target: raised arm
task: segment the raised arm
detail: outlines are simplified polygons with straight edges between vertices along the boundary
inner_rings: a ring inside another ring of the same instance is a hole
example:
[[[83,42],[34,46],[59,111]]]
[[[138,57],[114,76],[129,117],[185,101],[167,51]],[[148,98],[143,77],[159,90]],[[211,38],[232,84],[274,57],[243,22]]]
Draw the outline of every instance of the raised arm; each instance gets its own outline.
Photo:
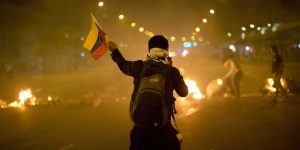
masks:
[[[232,60],[230,59],[228,59],[224,64],[225,67],[229,67],[229,70],[223,78],[223,80],[225,80],[230,77],[230,76],[236,72],[236,68]]]
[[[108,47],[111,52],[111,56],[114,62],[116,62],[119,68],[124,74],[134,77],[138,75],[143,66],[143,62],[141,60],[137,61],[127,61],[123,56],[118,49],[117,45],[113,42],[109,41],[111,42],[108,42]]]

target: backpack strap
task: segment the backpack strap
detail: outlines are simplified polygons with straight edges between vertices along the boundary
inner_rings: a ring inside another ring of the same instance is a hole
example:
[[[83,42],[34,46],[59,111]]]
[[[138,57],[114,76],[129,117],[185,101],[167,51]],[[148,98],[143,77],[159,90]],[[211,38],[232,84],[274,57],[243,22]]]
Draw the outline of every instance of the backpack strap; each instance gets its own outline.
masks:
[[[140,83],[146,71],[151,65],[149,61],[145,61],[144,60],[143,65],[139,78],[138,83],[139,81],[139,86],[140,84]]]

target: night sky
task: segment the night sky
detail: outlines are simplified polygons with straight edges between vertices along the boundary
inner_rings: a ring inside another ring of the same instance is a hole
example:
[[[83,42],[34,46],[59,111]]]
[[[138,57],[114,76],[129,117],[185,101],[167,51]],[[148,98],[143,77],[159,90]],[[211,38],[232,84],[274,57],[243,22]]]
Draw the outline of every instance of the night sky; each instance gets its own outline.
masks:
[[[48,0],[1,0],[0,11],[0,23],[1,31],[0,35],[2,43],[2,49],[24,49],[28,48],[33,49],[39,49],[44,48],[45,51],[51,51],[54,49],[60,49],[59,45],[69,44],[78,46],[81,45],[80,37],[86,35],[90,27],[90,12],[94,13],[102,27],[113,40],[125,43],[133,47],[138,42],[145,42],[150,38],[129,27],[133,20],[138,26],[142,26],[147,30],[154,32],[156,34],[163,34],[167,36],[175,36],[179,38],[183,36],[190,37],[195,27],[199,26],[202,29],[200,33],[207,37],[210,41],[224,41],[226,32],[230,32],[234,35],[239,35],[241,26],[248,26],[252,23],[258,26],[262,26],[268,23],[291,23],[299,21],[300,7],[300,0],[200,0],[142,0],[134,0],[126,1],[116,0],[104,1],[104,8],[97,5],[99,1],[92,0],[88,1],[74,0],[56,0],[52,1]],[[118,14],[125,14],[125,20],[118,20]],[[208,24],[202,24],[202,18],[208,18]],[[212,15],[208,11],[213,8],[216,14]],[[14,42],[15,48],[9,46]],[[72,41],[63,41],[67,38]]]

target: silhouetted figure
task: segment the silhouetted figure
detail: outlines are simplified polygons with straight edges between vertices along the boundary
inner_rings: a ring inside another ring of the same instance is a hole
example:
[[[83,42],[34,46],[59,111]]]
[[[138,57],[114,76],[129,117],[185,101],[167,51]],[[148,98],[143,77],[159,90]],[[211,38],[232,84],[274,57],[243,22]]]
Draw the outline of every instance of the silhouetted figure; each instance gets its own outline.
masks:
[[[285,100],[288,96],[287,93],[288,95],[287,89],[283,88],[281,82],[281,80],[283,72],[284,67],[284,63],[282,59],[282,58],[279,53],[278,48],[277,46],[273,46],[271,47],[272,61],[272,72],[274,83],[274,88],[276,88],[275,94],[274,98],[269,102],[274,103],[276,103],[278,98],[278,96],[280,93],[281,92],[284,97]]]
[[[135,61],[128,61],[123,57],[115,43],[109,41],[108,46],[111,52],[112,59],[116,62],[120,70],[125,74],[134,78],[134,88],[131,99],[130,110],[131,118],[134,124],[130,134],[130,138],[131,142],[130,146],[130,150],[180,150],[180,140],[177,138],[178,130],[172,126],[171,122],[172,118],[174,119],[175,108],[174,104],[173,91],[175,90],[179,96],[186,96],[188,93],[188,89],[178,69],[172,66],[172,62],[168,55],[168,41],[165,37],[158,35],[151,38],[148,43],[148,52],[146,61],[139,60]]]
[[[240,81],[242,77],[243,73],[241,66],[239,62],[236,57],[235,57],[233,52],[229,49],[225,49],[223,52],[224,58],[224,66],[229,68],[229,70],[225,76],[223,77],[223,81],[229,83],[230,88],[232,92],[236,97],[238,100],[240,97]]]

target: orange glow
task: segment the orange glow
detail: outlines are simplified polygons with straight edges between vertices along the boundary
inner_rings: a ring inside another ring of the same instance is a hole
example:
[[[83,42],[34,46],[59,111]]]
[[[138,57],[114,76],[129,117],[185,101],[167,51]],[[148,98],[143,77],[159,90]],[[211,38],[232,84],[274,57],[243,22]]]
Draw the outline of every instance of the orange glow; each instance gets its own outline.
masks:
[[[16,107],[20,108],[26,105],[28,105],[35,106],[36,104],[36,97],[33,96],[31,89],[22,90],[24,89],[22,89],[19,93],[19,100],[17,101],[15,101],[9,104],[8,107]]]

